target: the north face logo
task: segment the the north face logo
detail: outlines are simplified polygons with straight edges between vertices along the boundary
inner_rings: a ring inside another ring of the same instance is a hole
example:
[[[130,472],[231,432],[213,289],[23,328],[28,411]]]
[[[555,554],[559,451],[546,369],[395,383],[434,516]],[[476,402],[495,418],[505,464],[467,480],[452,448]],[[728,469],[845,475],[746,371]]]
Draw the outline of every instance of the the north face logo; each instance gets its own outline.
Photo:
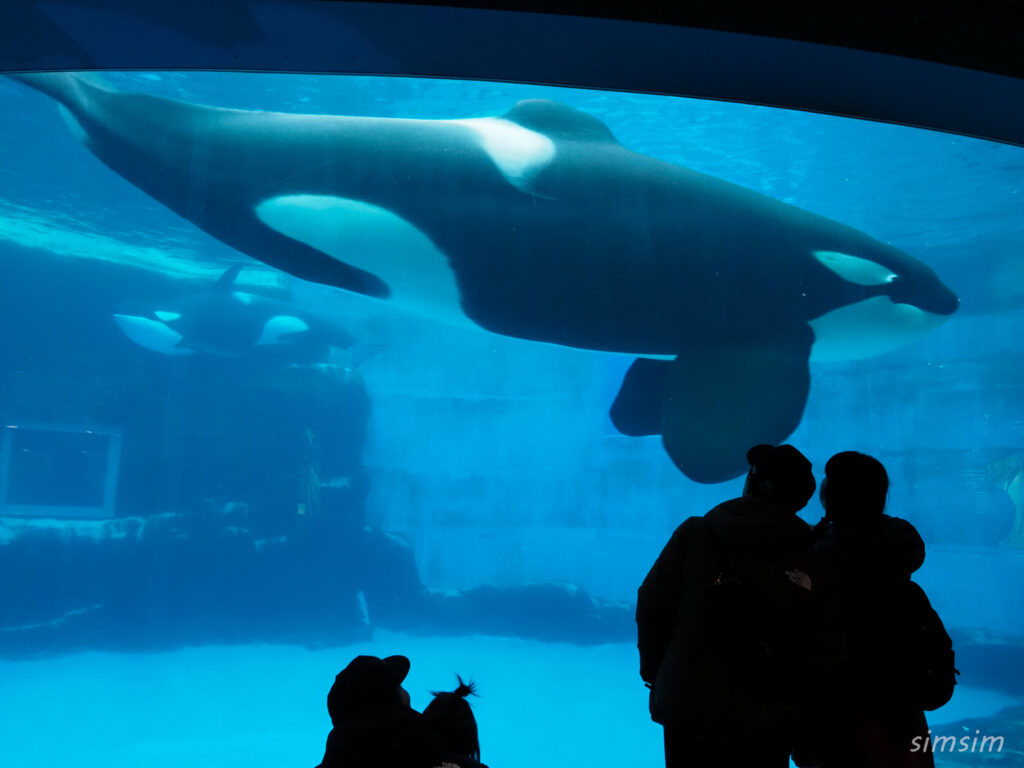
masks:
[[[812,581],[809,575],[804,572],[797,569],[790,569],[785,571],[787,577],[789,581],[807,590],[812,590]]]

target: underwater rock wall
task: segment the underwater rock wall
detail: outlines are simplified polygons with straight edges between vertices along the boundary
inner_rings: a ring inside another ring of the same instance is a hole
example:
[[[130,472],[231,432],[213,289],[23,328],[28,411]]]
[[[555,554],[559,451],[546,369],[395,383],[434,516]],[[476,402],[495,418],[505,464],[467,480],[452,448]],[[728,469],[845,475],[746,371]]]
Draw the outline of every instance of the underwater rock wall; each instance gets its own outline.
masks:
[[[186,643],[255,640],[343,642],[368,631],[359,591],[384,593],[404,578],[419,590],[411,555],[378,532],[366,529],[364,515],[368,479],[361,463],[370,403],[364,383],[355,372],[337,366],[268,364],[257,359],[159,355],[131,344],[116,327],[111,311],[127,297],[143,303],[189,286],[153,272],[95,260],[57,258],[29,249],[12,249],[0,291],[0,324],[13,331],[0,336],[0,414],[8,425],[67,428],[103,427],[121,436],[114,519],[95,521],[17,518],[0,520],[0,579],[10,587],[0,606],[0,649],[15,654],[80,647],[164,647]],[[61,483],[60,467],[43,476]]]
[[[312,636],[331,637],[317,601],[338,601],[339,637],[374,624],[399,629],[547,633],[582,642],[628,634],[630,604],[641,578],[678,522],[740,492],[741,481],[707,487],[688,482],[669,462],[657,440],[617,435],[606,414],[630,359],[502,338],[388,314],[368,299],[346,303],[356,333],[386,340],[385,350],[353,370],[261,366],[234,360],[156,356],[127,342],[109,319],[110,307],[127,293],[143,301],[167,291],[167,280],[142,269],[15,251],[0,291],[0,320],[19,331],[0,338],[0,413],[10,421],[119,424],[124,435],[117,515],[101,557],[94,543],[62,553],[46,530],[36,530],[7,554],[49,553],[68,568],[49,574],[11,567],[14,582],[52,590],[53,606],[39,615],[13,606],[0,628],[89,622],[131,612],[95,595],[59,587],[79,567],[96,574],[107,590],[134,579],[124,541],[145,542],[164,571],[161,584],[130,598],[155,615],[160,604],[196,637],[267,636],[286,638],[300,619],[287,605],[305,604]],[[1024,583],[1019,549],[996,548],[1014,526],[1015,502],[1008,493],[1024,454],[1024,394],[1015,374],[1012,322],[999,320],[983,348],[971,343],[983,316],[966,314],[937,333],[935,342],[865,363],[815,365],[807,418],[792,439],[820,465],[835,449],[856,448],[878,454],[894,478],[889,510],[916,523],[931,553],[920,578],[949,626],[975,638],[982,628],[1000,638],[970,643],[1021,643],[1024,627],[1002,598]],[[231,600],[202,593],[205,581],[257,586],[281,618],[203,632],[176,608],[194,602],[211,622]],[[332,594],[327,571],[301,577],[299,563],[351,559],[353,549],[373,550],[370,540],[385,548],[367,578]],[[165,522],[133,532],[131,519],[170,515]],[[560,610],[576,618],[561,631],[548,620]],[[405,542],[390,549],[383,531],[399,531]],[[812,522],[821,514],[815,500],[804,515]],[[337,526],[336,534],[314,534],[318,525]],[[958,600],[966,583],[978,599]],[[337,299],[313,287],[316,300]],[[335,549],[309,550],[328,540]]]
[[[0,653],[17,656],[91,649],[125,650],[211,643],[281,642],[328,647],[367,638],[375,627],[440,634],[487,633],[591,643],[629,638],[632,628],[631,607],[597,599],[577,587],[551,584],[483,586],[445,592],[423,586],[409,536],[398,536],[367,524],[366,496],[373,484],[386,485],[397,473],[367,471],[363,459],[372,399],[360,369],[327,364],[269,364],[258,359],[158,355],[129,343],[115,328],[109,309],[124,296],[151,301],[169,289],[169,280],[127,266],[33,256],[15,261],[0,292],[0,323],[22,329],[0,340],[5,367],[0,373],[0,411],[7,424],[32,424],[45,443],[46,424],[85,429],[99,424],[120,436],[119,478],[112,519],[0,518],[0,582],[11,586],[0,606]],[[422,499],[403,499],[405,513],[383,527],[400,530],[419,510],[430,510],[430,488]],[[404,391],[391,405],[419,402]],[[491,491],[473,486],[472,500]],[[60,299],[46,302],[42,285]],[[412,526],[405,532],[426,537],[426,531]],[[437,498],[456,498],[439,488]],[[438,434],[453,432],[439,422]],[[49,478],[62,482],[59,468]]]
[[[462,589],[480,586],[565,581],[611,601],[632,601],[645,572],[676,525],[689,514],[709,508],[728,493],[739,494],[742,480],[718,486],[701,486],[688,482],[668,460],[658,437],[638,439],[617,434],[607,413],[631,359],[509,339],[398,316],[390,322],[388,352],[361,368],[374,401],[365,461],[374,481],[367,501],[370,524],[407,533],[413,545],[425,584],[435,589]]]
[[[706,487],[688,481],[667,460],[657,438],[626,438],[616,434],[606,415],[629,360],[395,319],[391,355],[368,362],[363,372],[375,397],[366,460],[374,479],[367,510],[373,524],[409,533],[427,586],[445,589],[542,581],[567,581],[610,600],[632,600],[640,580],[677,523],[741,492],[742,480]],[[1014,525],[1014,503],[990,467],[1024,448],[1024,391],[1011,356],[1012,319],[1000,320],[983,348],[970,339],[993,317],[967,314],[937,331],[935,341],[868,361],[812,365],[812,389],[806,418],[791,440],[812,458],[819,478],[829,455],[850,448],[875,454],[887,465],[892,481],[888,511],[913,521],[932,552],[967,545],[995,553]],[[954,625],[974,626],[975,618],[963,612],[954,583],[937,581],[932,589]],[[815,497],[802,515],[814,523],[823,512]],[[959,573],[977,579],[965,566]]]

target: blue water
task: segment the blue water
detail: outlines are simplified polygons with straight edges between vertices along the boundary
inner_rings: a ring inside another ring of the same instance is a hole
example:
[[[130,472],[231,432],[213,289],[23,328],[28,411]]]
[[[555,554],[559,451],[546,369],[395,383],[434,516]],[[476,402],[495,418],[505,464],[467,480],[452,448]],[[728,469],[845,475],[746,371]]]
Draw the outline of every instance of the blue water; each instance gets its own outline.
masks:
[[[52,765],[54,723],[73,722],[84,766],[316,763],[328,726],[323,700],[333,675],[357,652],[410,655],[414,706],[461,674],[478,679],[482,758],[492,766],[524,766],[538,752],[564,765],[658,764],[661,746],[636,669],[631,607],[637,586],[677,523],[739,492],[740,481],[701,486],[678,473],[656,439],[619,436],[606,415],[631,358],[540,343],[440,323],[356,294],[288,278],[214,240],[102,165],[73,137],[51,100],[10,80],[0,84],[0,314],[0,412],[4,427],[4,517],[0,518],[0,566],[7,589],[0,601],[0,722],[13,725],[4,741],[19,766]],[[445,119],[501,115],[521,98],[553,98],[601,119],[624,147],[724,179],[863,230],[927,263],[962,300],[950,321],[893,352],[856,361],[812,363],[810,399],[792,441],[821,469],[832,452],[854,448],[880,457],[892,478],[889,512],[912,520],[928,544],[928,559],[918,577],[957,642],[963,686],[934,728],[1002,727],[995,713],[1024,699],[1024,538],[1012,534],[1024,514],[1024,367],[1019,340],[1024,317],[1024,149],[910,128],[708,101],[506,84],[381,78],[183,73],[110,74],[116,88],[234,108],[289,112]],[[161,355],[129,341],[110,316],[122,302],[202,294],[229,264],[243,264],[239,288],[272,292],[347,327],[358,343],[316,370],[304,359]],[[582,731],[617,722],[595,741],[550,729],[571,710]],[[36,435],[30,456],[11,426]],[[117,441],[75,443],[88,429]],[[814,500],[803,515],[813,522],[821,513]]]

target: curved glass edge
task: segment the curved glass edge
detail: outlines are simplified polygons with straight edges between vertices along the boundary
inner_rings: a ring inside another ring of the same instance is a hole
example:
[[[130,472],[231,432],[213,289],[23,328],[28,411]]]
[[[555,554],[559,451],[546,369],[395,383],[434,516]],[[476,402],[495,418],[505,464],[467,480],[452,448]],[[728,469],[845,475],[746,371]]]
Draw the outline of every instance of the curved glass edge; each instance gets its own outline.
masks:
[[[417,76],[518,82],[677,95],[806,110],[933,129],[1024,145],[1024,81],[1017,78],[868,51],[746,34],[638,22],[521,12],[381,3],[299,2],[184,3],[189,12],[139,12],[130,2],[110,2],[98,7],[83,5],[4,4],[0,14],[0,72],[70,69],[172,69],[312,72]]]

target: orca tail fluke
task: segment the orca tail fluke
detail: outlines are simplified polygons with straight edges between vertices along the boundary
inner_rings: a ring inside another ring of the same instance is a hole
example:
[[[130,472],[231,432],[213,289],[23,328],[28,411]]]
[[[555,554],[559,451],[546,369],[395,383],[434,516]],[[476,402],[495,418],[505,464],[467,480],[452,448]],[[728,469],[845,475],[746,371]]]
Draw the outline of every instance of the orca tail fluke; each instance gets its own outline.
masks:
[[[41,72],[13,74],[9,76],[52,98],[58,103],[62,117],[73,134],[86,146],[91,146],[90,131],[85,128],[83,122],[88,123],[87,117],[91,110],[90,104],[104,96],[114,95],[116,92],[98,73],[56,72]]]
[[[80,102],[84,91],[88,89],[112,90],[102,76],[96,73],[60,72],[36,72],[11,74],[7,76],[43,93],[68,107],[73,107]]]
[[[673,361],[637,359],[627,374],[609,415],[617,429],[627,435],[661,435],[665,450],[675,465],[691,480],[708,484],[724,482],[747,472],[746,451],[759,443],[781,444],[799,425],[810,389],[809,358],[813,335],[807,326],[772,339],[732,344],[710,344],[689,350]]]

